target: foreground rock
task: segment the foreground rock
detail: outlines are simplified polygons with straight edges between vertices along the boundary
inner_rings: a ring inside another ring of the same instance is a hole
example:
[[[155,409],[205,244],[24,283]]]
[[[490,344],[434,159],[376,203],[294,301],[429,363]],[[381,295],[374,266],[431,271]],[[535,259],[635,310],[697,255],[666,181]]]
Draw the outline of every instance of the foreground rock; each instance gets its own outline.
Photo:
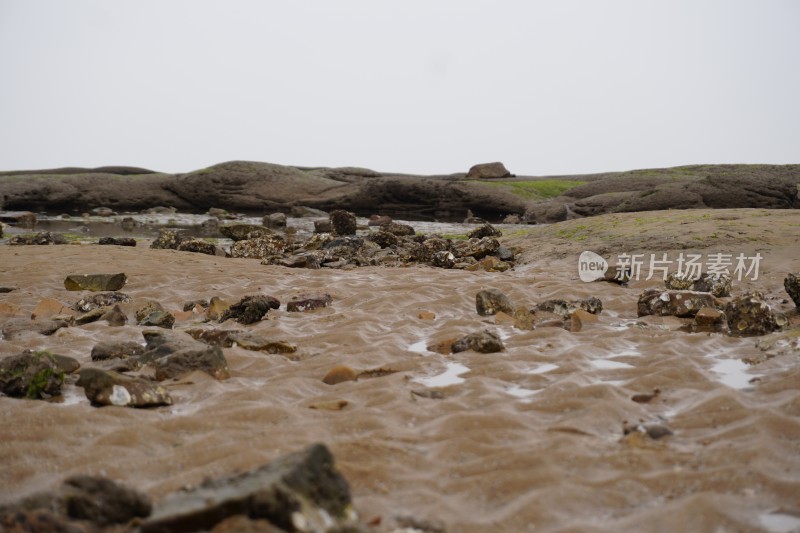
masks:
[[[148,330],[143,332],[146,341],[145,352],[138,358],[141,363],[152,365],[156,369],[155,377],[158,381],[179,378],[194,371],[202,371],[217,379],[223,380],[230,377],[228,364],[220,347],[206,344],[195,340],[184,334],[157,330]]]
[[[796,274],[790,273],[784,281],[784,287],[786,291],[789,295],[794,303],[796,307],[800,308],[800,273]]]
[[[638,316],[654,315],[684,317],[694,317],[701,308],[718,308],[718,303],[711,293],[683,290],[672,290],[662,291],[658,289],[647,289],[638,299]]]
[[[123,287],[128,279],[125,273],[119,273],[115,274],[68,275],[64,282],[65,288],[70,291],[87,290],[95,292],[100,291],[117,291]]]
[[[242,515],[254,520],[263,519],[281,530],[325,532],[340,531],[359,531],[352,507],[348,483],[335,467],[334,459],[328,448],[321,444],[316,444],[303,451],[282,457],[259,469],[238,475],[207,482],[196,489],[169,495],[159,504],[152,516],[141,524],[141,533],[209,530],[224,520],[237,515]]]
[[[93,405],[104,406],[112,405],[143,408],[169,405],[174,402],[165,388],[146,379],[128,376],[114,371],[105,371],[94,367],[81,370],[79,379],[76,385],[84,388],[84,393]]]
[[[504,293],[496,289],[489,289],[480,291],[476,295],[476,309],[478,314],[482,316],[491,316],[501,312],[513,315],[514,308],[509,299]]]
[[[787,317],[781,313],[774,311],[767,303],[761,293],[753,292],[735,298],[725,306],[724,312],[727,317],[731,333],[735,335],[763,335],[784,329],[788,323]]]
[[[499,336],[495,333],[487,330],[470,334],[452,343],[451,348],[451,352],[456,353],[471,350],[481,353],[494,353],[504,351],[505,348]]]
[[[60,395],[66,374],[76,371],[80,365],[76,360],[68,357],[53,354],[47,351],[32,352],[26,351],[21,354],[0,359],[0,392],[8,396],[32,399],[45,399]]]
[[[144,518],[150,515],[152,507],[147,496],[104,477],[98,477],[82,475],[66,479],[58,490],[31,495],[13,504],[0,507],[0,516],[4,531],[59,532],[69,533],[88,530],[71,520],[87,521],[92,525],[103,528],[110,526],[127,524],[135,519]],[[39,529],[31,528],[31,523],[39,525]]]
[[[67,244],[66,239],[60,234],[49,232],[40,232],[34,235],[18,235],[11,238],[8,242],[9,245],[62,245]]]
[[[246,296],[236,304],[230,306],[222,315],[219,321],[222,322],[231,318],[242,324],[250,324],[260,321],[271,309],[279,309],[280,303],[277,299],[271,296],[261,295]]]

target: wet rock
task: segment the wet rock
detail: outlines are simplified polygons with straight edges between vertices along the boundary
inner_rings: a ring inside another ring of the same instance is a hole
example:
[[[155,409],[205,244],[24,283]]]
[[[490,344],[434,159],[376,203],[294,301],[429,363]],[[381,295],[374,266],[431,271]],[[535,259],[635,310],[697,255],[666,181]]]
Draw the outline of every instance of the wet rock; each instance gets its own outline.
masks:
[[[389,222],[380,225],[380,230],[383,232],[389,233],[399,237],[406,237],[415,235],[415,231],[413,227],[409,225],[393,222]]]
[[[279,228],[285,228],[287,225],[287,218],[286,214],[282,213],[272,213],[263,217],[262,221],[262,225],[268,228],[278,229]]]
[[[786,291],[789,295],[794,303],[796,307],[800,308],[800,273],[797,274],[789,273],[787,277],[784,280],[784,287]]]
[[[445,394],[443,391],[435,389],[429,389],[414,389],[410,391],[412,395],[424,398],[438,400],[445,398]]]
[[[0,531],[7,533],[100,533],[100,529],[92,524],[75,522],[68,517],[60,515],[45,509],[23,510],[15,510],[10,506],[4,509],[0,507]]]
[[[335,235],[341,236],[356,235],[357,223],[355,215],[343,210],[336,210],[331,212],[329,217],[332,229],[332,233]]]
[[[244,349],[255,351],[259,351],[271,354],[288,354],[297,352],[297,346],[282,340],[277,341],[268,339],[258,335],[238,330],[195,329],[187,330],[188,334],[195,339],[210,345],[226,348],[231,347],[235,344]]]
[[[768,358],[786,354],[800,355],[800,327],[786,331],[776,332],[759,338],[756,345],[759,349],[766,353]]]
[[[0,294],[3,294],[12,292],[18,288],[14,287],[0,286]]]
[[[510,214],[505,217],[502,222],[504,224],[522,224],[523,222],[522,216],[518,214]]]
[[[648,403],[650,402],[660,395],[661,391],[657,388],[655,388],[652,393],[640,394],[632,395],[631,400],[637,403]]]
[[[468,350],[472,350],[481,353],[494,353],[504,351],[505,348],[499,336],[495,333],[485,330],[485,331],[473,333],[461,338],[452,344],[451,349],[452,353],[458,353]]]
[[[18,235],[11,238],[8,242],[9,245],[62,245],[67,244],[66,239],[60,234],[49,232],[40,232],[34,235]]]
[[[637,306],[638,316],[653,315],[684,317],[694,317],[699,310],[705,307],[716,308],[718,303],[712,294],[694,291],[649,289],[640,295]]]
[[[296,268],[319,269],[320,267],[319,259],[313,253],[307,253],[305,254],[301,254],[293,255],[280,259],[276,262],[266,260],[262,261],[262,264],[277,264],[289,268]]]
[[[690,327],[691,332],[704,332],[729,333],[728,321],[726,315],[717,309],[705,307],[700,309],[695,316]]]
[[[456,259],[452,252],[446,251],[440,251],[433,254],[431,262],[432,266],[438,267],[439,268],[450,269],[454,268],[456,264]]]
[[[503,312],[513,316],[514,311],[514,307],[507,296],[499,290],[495,289],[480,290],[476,296],[476,309],[478,314],[482,316],[489,316],[494,315],[499,312]]]
[[[578,309],[569,315],[569,330],[572,332],[577,332],[582,330],[585,325],[596,323],[598,322],[598,318],[596,314],[591,313],[582,309]]]
[[[213,208],[209,208],[208,215],[216,218],[219,220],[234,220],[238,218],[236,214],[228,212],[226,209],[211,207]]]
[[[176,250],[180,244],[185,238],[182,233],[176,230],[164,228],[160,228],[158,237],[151,243],[150,248],[153,249],[171,249]]]
[[[346,400],[334,400],[332,401],[327,401],[317,402],[310,405],[309,406],[310,409],[330,411],[341,411],[351,403]]]
[[[561,299],[551,299],[536,305],[531,310],[532,313],[536,313],[545,312],[552,313],[564,319],[566,319],[576,311],[580,309],[592,314],[601,314],[603,307],[602,301],[594,296],[588,298],[569,301]]]
[[[71,275],[67,276],[64,282],[65,288],[70,291],[87,290],[94,292],[105,291],[116,291],[122,288],[125,284],[127,280],[127,275],[121,272],[116,274],[101,274],[79,275]]]
[[[193,339],[187,335],[153,330],[143,331],[146,343],[145,352],[138,359],[156,368],[155,378],[159,381],[180,377],[196,370],[202,371],[217,379],[228,379],[230,375],[227,362],[219,346],[211,346]]]
[[[61,319],[45,320],[31,320],[13,319],[7,321],[3,324],[1,332],[5,340],[10,340],[21,336],[26,333],[32,333],[47,336],[51,335],[61,328],[68,327],[69,323],[65,320]]]
[[[59,301],[49,298],[44,298],[39,301],[31,314],[30,318],[33,320],[42,319],[49,319],[57,315],[70,314],[70,309]]]
[[[100,318],[100,320],[105,320],[110,326],[115,327],[119,327],[124,325],[129,321],[127,316],[117,304],[112,309],[106,309]]]
[[[148,497],[125,486],[103,477],[80,475],[67,478],[60,487],[54,491],[34,494],[4,508],[0,508],[0,516],[5,516],[3,524],[16,520],[22,525],[22,529],[9,529],[9,531],[44,532],[85,532],[99,530],[87,525],[105,528],[110,526],[126,524],[138,518],[144,518],[150,515],[152,508]],[[70,522],[66,519],[77,520],[86,522]],[[33,528],[42,525],[42,530]]]
[[[199,225],[202,231],[208,234],[215,234],[219,233],[220,226],[220,222],[218,218],[212,217],[204,221]]]
[[[510,268],[509,264],[502,261],[498,258],[494,256],[488,256],[472,264],[471,264],[463,268],[468,271],[502,272],[506,271]]]
[[[167,311],[155,311],[141,320],[138,324],[145,327],[158,327],[171,330],[175,322],[175,316],[171,313]]]
[[[668,290],[692,290],[695,280],[682,273],[674,272],[668,275],[665,281],[665,285]]]
[[[420,311],[417,315],[419,319],[424,320],[435,320],[436,316],[436,314],[432,312],[428,311]]]
[[[124,231],[131,232],[139,225],[134,218],[130,217],[124,217],[121,221],[121,226]]]
[[[25,228],[33,228],[35,225],[37,220],[36,216],[33,212],[25,211],[8,211],[0,213],[0,222]]]
[[[764,299],[763,294],[756,292],[751,292],[735,298],[726,305],[724,311],[732,335],[763,335],[784,329],[789,323],[786,316],[771,309]]]
[[[251,239],[241,240],[234,243],[231,248],[231,257],[238,258],[248,258],[263,259],[272,256],[282,255],[286,245],[284,239],[277,235],[270,235]]]
[[[469,179],[494,179],[512,177],[512,175],[506,168],[502,162],[492,162],[490,163],[484,163],[473,165],[469,170],[466,176]]]
[[[190,239],[181,242],[177,248],[178,251],[182,251],[196,253],[200,253],[208,255],[222,256],[224,257],[225,253],[212,243],[201,239]]]
[[[332,304],[333,298],[328,294],[324,294],[318,296],[294,299],[286,303],[287,312],[304,312],[313,311],[325,308]]]
[[[500,247],[499,243],[496,239],[488,237],[480,239],[471,239],[465,242],[457,244],[455,252],[459,257],[472,257],[477,260],[479,260],[487,256],[495,254]]]
[[[101,292],[95,294],[89,295],[82,298],[72,306],[76,311],[87,312],[102,307],[109,307],[117,304],[130,302],[130,297],[125,294],[117,292]]]
[[[405,531],[412,531],[415,533],[446,533],[446,529],[443,523],[437,520],[431,520],[413,516],[396,516],[394,519],[398,527]]]
[[[192,311],[199,307],[200,308],[207,309],[209,306],[209,301],[204,299],[195,300],[184,302],[183,307],[183,311]]]
[[[79,379],[76,385],[84,388],[84,393],[93,405],[100,406],[106,406],[111,405],[143,408],[172,405],[173,401],[168,392],[165,388],[149,380],[141,378],[128,376],[114,371],[107,371],[95,368],[88,368],[81,370]]]
[[[324,384],[333,385],[348,381],[356,381],[359,376],[359,372],[345,365],[341,365],[333,368],[326,373],[322,380]]]
[[[102,316],[104,316],[108,310],[104,308],[97,308],[92,310],[75,317],[75,324],[79,325],[83,325],[91,323],[100,320]]]
[[[48,351],[28,352],[0,359],[0,392],[10,397],[22,397],[32,399],[41,399],[60,395],[65,373],[56,356]],[[62,364],[68,364],[65,359]]]
[[[382,248],[387,248],[400,245],[402,241],[399,237],[392,233],[384,231],[377,231],[379,232],[372,233],[366,237],[370,241],[375,243]]]
[[[506,247],[501,245],[496,251],[496,255],[501,261],[508,262],[513,262],[515,258],[514,252],[510,249]]]
[[[470,232],[468,235],[469,238],[474,238],[481,239],[487,237],[498,237],[502,236],[502,232],[498,230],[488,223],[486,223],[480,227]]]
[[[272,309],[279,309],[281,303],[277,299],[271,296],[261,295],[250,295],[243,298],[237,303],[231,306],[224,312],[219,320],[221,322],[232,318],[242,324],[251,324],[259,321]]]
[[[384,224],[388,224],[393,222],[393,220],[390,216],[384,215],[378,215],[374,214],[376,215],[371,215],[367,226],[380,226]]]
[[[206,311],[206,319],[218,321],[228,309],[230,307],[230,303],[224,301],[218,297],[215,296],[211,298],[208,307]]]
[[[152,516],[141,524],[141,533],[158,533],[170,531],[209,530],[231,516],[244,515],[253,520],[263,519],[286,531],[354,531],[359,531],[353,511],[348,483],[335,468],[333,456],[323,444],[316,444],[300,452],[280,458],[261,468],[247,473],[207,482],[196,489],[174,493],[164,498]]]
[[[319,234],[325,234],[333,232],[333,227],[331,221],[328,219],[323,219],[321,220],[315,220],[313,224],[314,224],[314,233]]]
[[[275,236],[274,232],[266,227],[246,224],[236,224],[232,225],[221,226],[219,230],[221,234],[235,241],[241,241],[255,239],[266,238]]]
[[[99,361],[117,358],[124,359],[141,355],[145,352],[145,348],[142,344],[132,341],[121,341],[117,342],[101,342],[94,346],[91,352],[91,361]]]
[[[709,292],[714,296],[719,298],[731,296],[731,277],[726,274],[716,274],[704,273],[693,283],[692,290],[702,292]]]
[[[114,245],[119,246],[134,247],[137,245],[137,241],[131,237],[101,237],[98,242],[99,245]]]
[[[635,437],[645,436],[653,440],[658,440],[665,437],[673,435],[673,431],[666,426],[659,424],[630,423],[626,421],[623,424],[623,434],[628,437],[636,436]]]

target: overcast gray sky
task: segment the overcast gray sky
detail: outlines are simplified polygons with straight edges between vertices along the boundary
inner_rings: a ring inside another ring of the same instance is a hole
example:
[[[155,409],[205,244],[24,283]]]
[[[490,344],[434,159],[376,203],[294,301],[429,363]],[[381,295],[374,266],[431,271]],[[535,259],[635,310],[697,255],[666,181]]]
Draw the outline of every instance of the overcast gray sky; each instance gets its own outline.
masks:
[[[310,166],[361,166],[387,171],[432,173],[465,171],[472,163],[500,160],[514,173],[535,175],[575,173],[702,163],[800,163],[800,0],[675,0],[665,1],[339,0],[294,1],[246,0],[0,0],[0,169],[127,164],[174,172],[188,171],[228,160],[241,159]]]

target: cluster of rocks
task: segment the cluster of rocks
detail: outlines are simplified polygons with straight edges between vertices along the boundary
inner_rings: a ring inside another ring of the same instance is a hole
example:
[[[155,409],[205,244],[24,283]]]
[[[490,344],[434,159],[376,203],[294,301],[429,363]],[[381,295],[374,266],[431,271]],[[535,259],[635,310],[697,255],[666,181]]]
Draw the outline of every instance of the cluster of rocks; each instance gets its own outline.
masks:
[[[420,235],[410,226],[394,222],[387,217],[376,217],[370,229],[360,234],[355,215],[338,209],[330,213],[327,219],[316,221],[314,234],[304,239],[287,230],[282,233],[264,226],[236,224],[219,227],[220,233],[234,241],[228,255],[234,258],[260,259],[264,265],[276,265],[293,268],[353,268],[363,266],[398,265],[415,263],[450,269],[505,271],[513,266],[515,254],[496,239],[503,234],[489,224],[484,224],[471,232],[465,240],[453,239],[438,235]],[[218,246],[202,239],[186,238],[177,230],[162,229],[157,239],[151,244],[151,248],[194,252],[221,256],[227,254]],[[270,225],[274,228],[280,227],[277,222],[271,220]]]
[[[104,477],[81,475],[68,478],[55,490],[33,494],[11,504],[0,506],[0,529],[7,531],[34,531],[97,532],[103,531],[153,533],[181,531],[210,531],[218,533],[234,531],[352,533],[367,532],[354,511],[348,482],[336,468],[334,457],[324,444],[314,444],[303,450],[281,457],[262,467],[240,474],[206,481],[194,488],[170,494],[154,505],[145,494]]]
[[[731,298],[731,277],[725,274],[706,274],[694,280],[672,275],[666,281],[667,290],[649,289],[641,294],[638,301],[638,313],[640,317],[651,315],[677,317],[686,321],[683,328],[693,332],[716,332],[742,336],[759,336],[783,330],[789,325],[789,318],[783,313],[774,310],[768,303],[762,293],[755,291],[739,295]],[[784,287],[796,305],[800,305],[800,278],[794,274],[789,274],[784,282]]]

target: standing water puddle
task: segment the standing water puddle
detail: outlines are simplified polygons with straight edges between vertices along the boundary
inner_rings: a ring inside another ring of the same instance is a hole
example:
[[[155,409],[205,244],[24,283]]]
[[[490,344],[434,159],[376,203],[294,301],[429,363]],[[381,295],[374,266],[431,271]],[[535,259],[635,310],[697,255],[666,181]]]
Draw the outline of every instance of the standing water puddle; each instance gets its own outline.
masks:
[[[459,363],[450,362],[446,364],[446,370],[442,373],[434,376],[428,377],[415,378],[414,381],[429,387],[443,387],[463,383],[465,380],[459,376],[470,371],[470,369],[464,365]]]

